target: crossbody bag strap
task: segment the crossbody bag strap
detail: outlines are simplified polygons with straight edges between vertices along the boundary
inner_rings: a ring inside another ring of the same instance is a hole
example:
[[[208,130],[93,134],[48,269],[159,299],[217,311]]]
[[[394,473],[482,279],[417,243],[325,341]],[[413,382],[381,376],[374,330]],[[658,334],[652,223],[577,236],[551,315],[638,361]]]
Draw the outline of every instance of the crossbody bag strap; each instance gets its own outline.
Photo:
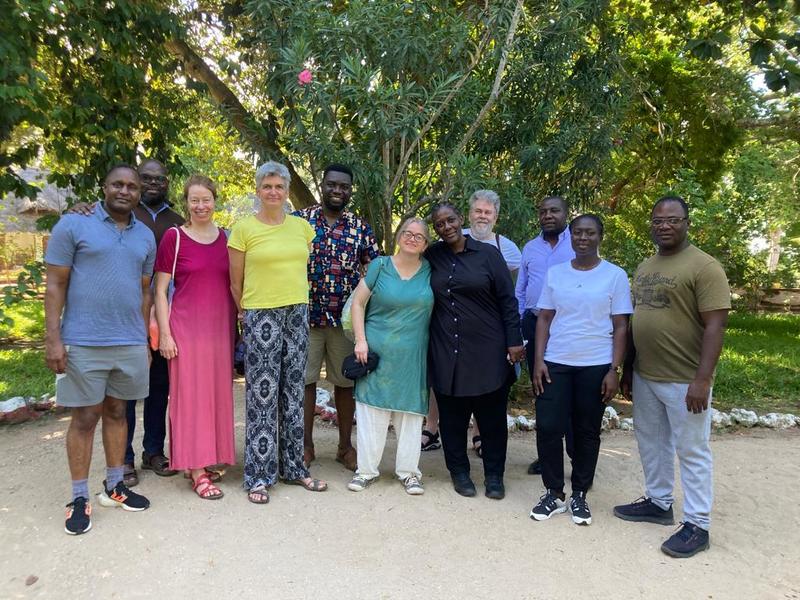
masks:
[[[176,241],[175,250],[172,268],[171,275],[171,279],[170,283],[173,287],[173,295],[174,293],[174,284],[175,286],[174,278],[175,274],[178,255],[180,244],[180,227],[174,227],[176,234]],[[170,296],[168,304],[169,314],[171,314],[171,309],[172,299]]]
[[[498,233],[496,233],[495,238],[497,249],[501,251],[502,252],[500,240],[500,234]]]
[[[172,268],[171,273],[171,277],[173,281],[174,286],[174,279],[177,261],[180,244],[180,231],[179,227],[175,227],[176,233],[176,241],[175,250]]]

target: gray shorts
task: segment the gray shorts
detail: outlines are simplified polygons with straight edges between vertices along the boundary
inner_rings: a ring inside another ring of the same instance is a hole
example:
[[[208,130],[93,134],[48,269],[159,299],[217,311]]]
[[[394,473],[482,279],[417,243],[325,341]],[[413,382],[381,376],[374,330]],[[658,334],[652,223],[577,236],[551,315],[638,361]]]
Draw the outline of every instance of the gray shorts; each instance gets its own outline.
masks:
[[[67,352],[67,362],[66,373],[56,377],[56,396],[58,405],[68,407],[83,407],[94,406],[103,402],[106,396],[124,400],[136,400],[146,398],[149,394],[149,365],[148,360],[149,350],[147,345],[119,346],[81,346],[69,345]]]

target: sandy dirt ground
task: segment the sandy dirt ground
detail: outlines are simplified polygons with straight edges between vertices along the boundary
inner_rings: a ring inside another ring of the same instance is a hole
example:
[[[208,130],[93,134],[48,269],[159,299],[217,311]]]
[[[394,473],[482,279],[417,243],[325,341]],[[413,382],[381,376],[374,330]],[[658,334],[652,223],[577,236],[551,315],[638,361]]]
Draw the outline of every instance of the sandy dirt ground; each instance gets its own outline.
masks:
[[[94,505],[93,528],[88,534],[74,538],[63,533],[63,506],[68,499],[69,485],[64,446],[68,417],[62,415],[0,430],[0,466],[5,488],[0,503],[0,598],[518,598],[800,599],[800,432],[755,431],[714,437],[716,501],[710,551],[688,560],[669,559],[658,548],[674,528],[622,522],[611,515],[613,505],[641,495],[641,471],[633,433],[605,433],[595,483],[589,498],[595,523],[588,527],[576,527],[566,513],[545,522],[534,522],[527,516],[542,487],[540,478],[525,474],[534,450],[532,433],[511,435],[506,474],[507,499],[461,498],[452,490],[441,451],[422,454],[425,496],[409,497],[393,477],[394,438],[390,432],[380,481],[358,495],[345,489],[351,475],[335,462],[336,429],[317,422],[317,458],[312,473],[331,482],[328,492],[314,494],[295,486],[277,485],[267,506],[249,504],[241,487],[241,466],[230,467],[221,485],[227,496],[218,501],[199,500],[182,477],[161,478],[145,470],[138,491],[150,497],[152,508],[139,514]],[[98,492],[104,475],[99,431],[89,485]],[[473,476],[480,489],[482,468],[473,454]],[[237,422],[240,447],[244,423]],[[239,392],[236,415],[243,415]]]

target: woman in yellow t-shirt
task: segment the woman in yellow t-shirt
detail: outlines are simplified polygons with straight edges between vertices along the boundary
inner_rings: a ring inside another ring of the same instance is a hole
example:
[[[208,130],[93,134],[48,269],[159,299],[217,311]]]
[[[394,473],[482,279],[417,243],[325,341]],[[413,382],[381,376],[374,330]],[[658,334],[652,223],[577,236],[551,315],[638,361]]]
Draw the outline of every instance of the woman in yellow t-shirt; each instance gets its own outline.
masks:
[[[244,459],[244,484],[251,502],[261,504],[269,502],[268,488],[275,484],[278,477],[287,483],[300,485],[311,491],[323,491],[328,488],[325,482],[311,478],[303,460],[303,417],[304,375],[308,351],[308,289],[307,262],[314,231],[306,220],[285,213],[284,206],[288,196],[290,173],[284,165],[269,161],[256,171],[256,193],[261,202],[260,211],[233,226],[229,242],[231,290],[242,320],[245,346],[246,412],[246,431]]]

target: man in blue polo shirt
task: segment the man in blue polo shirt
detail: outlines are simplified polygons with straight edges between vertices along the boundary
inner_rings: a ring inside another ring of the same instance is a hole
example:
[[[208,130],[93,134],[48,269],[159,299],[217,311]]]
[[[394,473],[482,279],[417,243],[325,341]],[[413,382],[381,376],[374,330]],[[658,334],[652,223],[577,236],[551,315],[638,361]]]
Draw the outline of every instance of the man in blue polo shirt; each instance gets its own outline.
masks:
[[[102,416],[103,422],[103,440],[107,467],[103,490],[97,497],[101,505],[139,511],[149,508],[149,500],[129,490],[123,483],[123,466],[127,433],[126,402],[146,397],[148,393],[148,360],[146,321],[151,301],[150,284],[156,250],[154,234],[131,214],[139,201],[140,181],[136,170],[128,165],[118,165],[107,173],[103,187],[104,197],[90,218],[66,214],[53,229],[46,253],[47,277],[45,304],[46,337],[45,346],[47,366],[57,374],[57,405],[71,408],[71,420],[66,439],[68,459],[72,482],[72,500],[67,506],[66,533],[75,535],[87,532],[91,527],[88,479],[95,427]]]

